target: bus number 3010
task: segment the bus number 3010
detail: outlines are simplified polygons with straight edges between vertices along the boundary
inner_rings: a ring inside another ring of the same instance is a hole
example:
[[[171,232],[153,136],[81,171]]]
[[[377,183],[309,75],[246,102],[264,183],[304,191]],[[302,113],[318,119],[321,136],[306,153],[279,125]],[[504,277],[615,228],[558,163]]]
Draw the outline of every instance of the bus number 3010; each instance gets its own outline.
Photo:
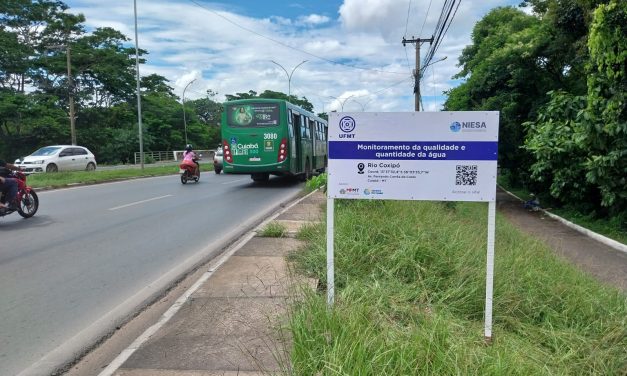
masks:
[[[278,137],[277,133],[264,133],[264,140],[276,140]]]

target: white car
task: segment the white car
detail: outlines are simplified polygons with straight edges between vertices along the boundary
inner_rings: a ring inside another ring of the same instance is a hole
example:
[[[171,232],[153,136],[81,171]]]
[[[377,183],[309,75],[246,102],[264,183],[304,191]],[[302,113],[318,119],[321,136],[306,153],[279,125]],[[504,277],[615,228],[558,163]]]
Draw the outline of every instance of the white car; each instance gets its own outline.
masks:
[[[92,171],[96,169],[97,164],[94,155],[85,147],[70,145],[54,145],[40,148],[32,154],[21,159],[17,159],[14,164],[26,173],[56,172],[59,171],[82,170]]]

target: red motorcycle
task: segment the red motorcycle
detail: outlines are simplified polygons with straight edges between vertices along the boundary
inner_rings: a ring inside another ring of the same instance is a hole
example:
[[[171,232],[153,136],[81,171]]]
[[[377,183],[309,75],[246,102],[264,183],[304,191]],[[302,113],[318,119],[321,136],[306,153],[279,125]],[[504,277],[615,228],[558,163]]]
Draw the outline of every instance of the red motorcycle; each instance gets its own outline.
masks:
[[[182,185],[186,183],[191,180],[198,182],[200,177],[200,170],[198,167],[198,174],[196,174],[196,168],[197,166],[195,162],[189,161],[184,160],[179,166],[180,170],[179,171]]]
[[[18,189],[16,200],[17,204],[17,209],[0,208],[0,217],[6,216],[16,211],[24,218],[29,218],[35,215],[38,209],[39,203],[38,197],[35,191],[31,187],[26,185],[26,175],[23,173],[18,171],[10,173],[12,174],[7,177],[17,179]],[[5,193],[3,191],[0,195],[0,202],[6,203]]]

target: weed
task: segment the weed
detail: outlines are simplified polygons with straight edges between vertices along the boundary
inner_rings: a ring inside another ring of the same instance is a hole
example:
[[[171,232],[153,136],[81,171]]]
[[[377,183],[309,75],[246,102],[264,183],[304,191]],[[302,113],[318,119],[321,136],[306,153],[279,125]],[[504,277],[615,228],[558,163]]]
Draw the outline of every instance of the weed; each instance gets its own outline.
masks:
[[[285,226],[279,223],[273,221],[266,225],[261,231],[259,235],[263,237],[273,237],[278,238],[283,237],[287,234],[287,230]]]

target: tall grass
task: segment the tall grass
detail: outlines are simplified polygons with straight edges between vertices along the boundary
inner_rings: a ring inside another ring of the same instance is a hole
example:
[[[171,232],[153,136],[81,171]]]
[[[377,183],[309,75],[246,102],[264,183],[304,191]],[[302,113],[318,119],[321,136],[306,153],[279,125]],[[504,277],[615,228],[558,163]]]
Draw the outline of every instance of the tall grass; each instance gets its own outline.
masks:
[[[545,246],[519,232],[501,218],[497,216],[493,344],[487,347],[483,340],[483,316],[485,293],[485,268],[487,208],[485,204],[461,203],[454,206],[428,202],[360,201],[336,202],[335,266],[336,270],[336,306],[330,311],[326,309],[324,292],[312,293],[293,303],[291,314],[293,340],[292,361],[296,375],[411,375],[420,374],[501,375],[572,374],[625,375],[627,371],[627,299],[620,291],[604,286],[558,259]],[[306,250],[293,256],[298,270],[326,284],[326,269],[324,224],[302,234],[309,241]]]

